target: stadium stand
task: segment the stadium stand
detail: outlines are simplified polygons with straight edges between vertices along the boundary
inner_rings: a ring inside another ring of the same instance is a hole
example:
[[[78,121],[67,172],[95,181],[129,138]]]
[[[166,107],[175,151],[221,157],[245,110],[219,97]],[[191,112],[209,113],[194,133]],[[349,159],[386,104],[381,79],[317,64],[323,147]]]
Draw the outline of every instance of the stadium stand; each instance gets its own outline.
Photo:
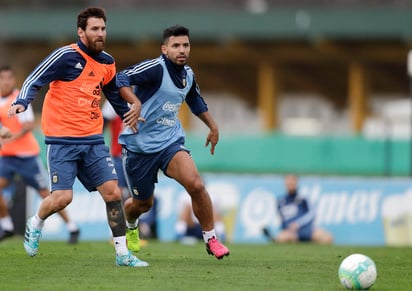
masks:
[[[159,55],[160,33],[164,26],[178,22],[191,28],[194,49],[189,62],[196,70],[201,89],[224,132],[230,134],[274,134],[359,136],[386,140],[387,132],[379,129],[385,128],[383,107],[399,102],[409,103],[410,88],[406,65],[406,60],[412,37],[412,9],[412,2],[404,0],[295,0],[195,1],[183,0],[169,1],[161,0],[143,1],[121,0],[105,0],[98,3],[108,9],[109,31],[107,50],[117,59],[117,67],[121,69],[139,60]],[[0,0],[0,64],[13,59],[18,70],[18,79],[22,80],[38,61],[51,51],[56,45],[74,41],[77,37],[73,33],[73,16],[82,6],[95,5],[95,1]],[[392,123],[395,138],[408,139],[407,117]],[[186,109],[182,116],[183,125],[191,132],[197,133],[200,127]],[[41,103],[40,97],[34,108],[40,113]],[[404,173],[406,168],[402,166],[398,173]]]

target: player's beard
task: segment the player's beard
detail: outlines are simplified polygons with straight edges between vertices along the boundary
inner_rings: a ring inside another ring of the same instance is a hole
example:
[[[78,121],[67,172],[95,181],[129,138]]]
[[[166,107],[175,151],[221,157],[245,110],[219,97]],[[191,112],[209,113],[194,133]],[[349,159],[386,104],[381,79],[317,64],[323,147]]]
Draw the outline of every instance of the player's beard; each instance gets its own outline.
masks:
[[[184,54],[185,55],[181,55],[175,56],[177,57],[173,60],[175,64],[179,65],[181,66],[186,65],[188,57],[188,56]]]
[[[98,38],[94,39],[94,40],[88,37],[87,38],[88,44],[89,44],[88,48],[90,52],[95,53],[99,53],[103,51],[105,46],[105,39],[103,38]]]

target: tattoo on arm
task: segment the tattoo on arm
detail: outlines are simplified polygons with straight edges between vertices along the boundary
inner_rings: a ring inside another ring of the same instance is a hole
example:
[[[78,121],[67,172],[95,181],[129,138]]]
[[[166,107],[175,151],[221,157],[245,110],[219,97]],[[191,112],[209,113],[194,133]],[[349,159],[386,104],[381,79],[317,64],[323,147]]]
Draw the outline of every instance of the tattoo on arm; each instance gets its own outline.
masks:
[[[106,209],[108,221],[110,227],[112,231],[113,237],[125,236],[125,221],[124,214],[121,202],[119,199],[118,201],[114,201],[106,202]]]

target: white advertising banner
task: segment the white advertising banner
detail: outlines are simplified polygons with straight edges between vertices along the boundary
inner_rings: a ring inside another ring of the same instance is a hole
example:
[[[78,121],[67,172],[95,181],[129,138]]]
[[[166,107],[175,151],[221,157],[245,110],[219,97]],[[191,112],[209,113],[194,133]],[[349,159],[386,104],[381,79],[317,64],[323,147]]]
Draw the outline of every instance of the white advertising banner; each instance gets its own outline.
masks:
[[[412,179],[398,179],[313,177],[300,177],[300,194],[307,197],[316,210],[316,223],[333,234],[336,244],[345,245],[412,245]],[[279,231],[280,221],[276,211],[277,199],[285,194],[282,176],[271,175],[204,174],[203,177],[213,200],[218,201],[218,208],[223,214],[228,240],[234,243],[264,243],[268,241],[262,233],[262,227],[268,227],[274,235]],[[111,235],[107,222],[104,202],[97,192],[88,193],[77,180],[74,186],[74,199],[67,209],[71,217],[81,228],[81,240],[109,240]],[[157,201],[157,237],[163,241],[173,241],[176,237],[174,226],[177,219],[179,195],[187,195],[183,188],[173,180],[160,175],[155,194]],[[66,240],[68,234],[64,223],[58,215],[54,215],[47,220],[42,239],[51,240]],[[40,202],[39,196],[31,190],[28,194],[28,215],[33,215]]]

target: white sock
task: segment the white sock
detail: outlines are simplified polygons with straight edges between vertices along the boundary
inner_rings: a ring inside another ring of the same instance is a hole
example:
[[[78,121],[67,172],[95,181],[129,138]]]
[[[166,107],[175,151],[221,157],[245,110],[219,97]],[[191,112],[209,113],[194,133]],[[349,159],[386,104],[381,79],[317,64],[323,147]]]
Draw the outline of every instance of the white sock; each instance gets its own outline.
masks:
[[[45,220],[41,219],[38,215],[37,213],[32,219],[32,224],[35,229],[41,230],[43,229]]]
[[[12,220],[10,216],[5,216],[7,217],[0,218],[0,223],[1,227],[4,231],[8,231],[13,232],[14,230],[14,225]]]
[[[133,222],[126,221],[126,227],[130,229],[133,229],[138,227],[138,219],[137,219]]]
[[[213,229],[209,231],[205,231],[201,232],[203,233],[203,237],[206,244],[209,240],[210,239],[214,237],[216,238],[216,233],[215,229]]]
[[[74,232],[78,230],[78,228],[76,224],[74,222],[70,221],[67,223],[67,228],[69,231],[70,232]]]
[[[127,255],[129,252],[127,248],[126,241],[126,236],[121,236],[117,237],[113,237],[113,241],[115,248],[116,254],[120,256],[123,255]]]

